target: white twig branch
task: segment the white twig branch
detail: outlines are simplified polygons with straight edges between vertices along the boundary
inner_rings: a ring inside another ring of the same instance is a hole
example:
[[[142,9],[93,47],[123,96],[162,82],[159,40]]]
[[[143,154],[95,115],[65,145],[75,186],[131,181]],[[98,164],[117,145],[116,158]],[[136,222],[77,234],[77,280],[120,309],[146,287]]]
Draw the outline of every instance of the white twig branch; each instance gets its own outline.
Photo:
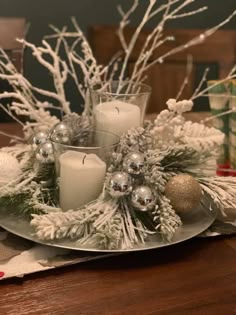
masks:
[[[179,100],[182,95],[183,92],[185,88],[189,83],[189,78],[192,72],[193,66],[193,59],[192,55],[188,55],[187,57],[186,74],[182,84],[178,93],[176,97],[176,100]]]
[[[217,118],[222,117],[226,115],[228,115],[232,113],[236,112],[236,108],[232,108],[232,109],[225,111],[225,112],[214,115],[213,115],[202,120],[201,119],[201,123],[206,123]]]
[[[232,79],[236,78],[236,72],[235,74],[236,67],[235,65],[228,75],[224,78],[220,80],[217,80],[215,83],[200,91],[197,92],[199,93],[194,93],[194,94],[191,99],[192,100],[194,100],[202,96],[203,96],[209,91],[213,88]]]
[[[121,82],[124,78],[125,73],[129,59],[134,48],[141,31],[149,19],[152,9],[156,2],[156,0],[149,0],[149,4],[145,13],[140,23],[136,29],[128,45],[122,67],[119,79]],[[121,23],[122,25],[122,20]]]
[[[66,63],[61,61],[59,57],[46,40],[43,40],[42,43],[43,46],[37,47],[33,44],[28,42],[25,40],[17,40],[22,43],[27,47],[31,49],[33,54],[40,64],[47,69],[53,78],[54,86],[58,95],[54,94],[50,92],[51,97],[56,96],[56,100],[60,101],[60,106],[65,113],[68,114],[71,112],[68,101],[66,99],[64,87],[65,82],[67,78],[68,73],[68,69]],[[48,62],[43,56],[44,55],[49,56],[52,60],[53,63]],[[42,89],[37,90],[42,94]],[[47,94],[43,91],[44,95]]]
[[[207,76],[209,72],[210,69],[208,68],[207,67],[204,71],[204,72],[200,81],[197,88],[195,90],[191,98],[189,99],[194,99],[194,97],[198,94],[201,89],[203,85],[206,81],[207,80]]]
[[[141,73],[145,72],[146,71],[153,66],[158,63],[163,63],[163,62],[166,58],[171,56],[177,53],[185,50],[191,47],[201,43],[214,33],[220,28],[224,25],[228,23],[236,14],[235,10],[229,17],[220,23],[192,39],[186,43],[180,45],[170,50],[163,55],[157,58],[151,62],[145,67],[141,69]],[[140,76],[140,72],[137,72],[133,78],[134,80],[138,77]]]
[[[129,18],[131,14],[135,11],[139,4],[139,0],[133,0],[133,3],[128,11],[125,13],[120,5],[117,8],[122,18],[120,22],[120,26],[117,33],[120,40],[122,46],[125,52],[127,53],[128,49],[128,47],[124,34],[124,28],[130,23]]]

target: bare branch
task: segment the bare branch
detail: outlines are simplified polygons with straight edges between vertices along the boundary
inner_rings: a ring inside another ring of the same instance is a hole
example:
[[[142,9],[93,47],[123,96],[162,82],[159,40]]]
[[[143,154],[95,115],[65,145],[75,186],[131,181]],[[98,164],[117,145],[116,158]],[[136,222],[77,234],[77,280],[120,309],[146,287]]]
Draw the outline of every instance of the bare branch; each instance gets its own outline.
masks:
[[[178,93],[177,92],[176,100],[179,100],[182,95],[183,92],[185,88],[188,84],[189,82],[189,78],[192,72],[193,66],[193,59],[192,55],[188,55],[187,57],[186,74],[183,82]]]

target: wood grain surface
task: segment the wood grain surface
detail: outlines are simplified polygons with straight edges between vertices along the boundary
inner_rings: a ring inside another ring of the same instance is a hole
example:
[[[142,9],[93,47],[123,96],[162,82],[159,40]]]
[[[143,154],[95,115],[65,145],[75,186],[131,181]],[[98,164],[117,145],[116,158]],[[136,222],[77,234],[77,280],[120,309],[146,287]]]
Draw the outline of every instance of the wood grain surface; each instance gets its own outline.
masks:
[[[228,243],[228,239],[213,238],[211,239],[195,239],[178,245],[163,249],[124,255],[71,267],[64,268],[32,275],[21,279],[12,279],[1,283],[0,292],[0,315],[63,315],[96,314],[177,314],[185,315],[196,314],[228,315],[236,313],[236,251]],[[236,245],[236,237],[230,238],[231,244]]]
[[[225,315],[236,314],[236,237],[215,237],[213,238],[195,238],[180,244],[156,250],[122,255],[69,267],[65,267],[50,271],[35,274],[19,279],[11,279],[0,282],[0,315],[50,315],[125,314],[130,315],[134,314],[193,315],[197,314],[204,315]],[[14,125],[6,127],[2,125],[0,129],[19,133]]]

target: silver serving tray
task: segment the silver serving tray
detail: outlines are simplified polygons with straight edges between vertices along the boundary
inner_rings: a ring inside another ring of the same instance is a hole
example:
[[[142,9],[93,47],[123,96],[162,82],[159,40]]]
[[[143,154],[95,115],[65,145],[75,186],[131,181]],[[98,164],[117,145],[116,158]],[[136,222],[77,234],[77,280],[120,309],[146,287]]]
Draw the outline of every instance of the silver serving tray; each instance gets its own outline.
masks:
[[[162,240],[158,234],[152,236],[148,238],[145,244],[138,245],[134,245],[134,248],[124,249],[109,250],[94,248],[89,248],[81,245],[75,240],[68,240],[68,239],[53,241],[42,241],[38,239],[34,233],[34,229],[30,225],[29,221],[17,215],[10,214],[6,211],[0,212],[0,226],[9,232],[16,235],[31,241],[42,244],[50,246],[73,250],[95,252],[125,252],[140,251],[154,249],[168,246],[182,242],[191,238],[201,233],[211,226],[216,218],[218,212],[216,208],[212,208],[210,204],[206,206],[202,206],[202,205],[181,217],[183,224],[176,232],[171,242],[167,242]]]

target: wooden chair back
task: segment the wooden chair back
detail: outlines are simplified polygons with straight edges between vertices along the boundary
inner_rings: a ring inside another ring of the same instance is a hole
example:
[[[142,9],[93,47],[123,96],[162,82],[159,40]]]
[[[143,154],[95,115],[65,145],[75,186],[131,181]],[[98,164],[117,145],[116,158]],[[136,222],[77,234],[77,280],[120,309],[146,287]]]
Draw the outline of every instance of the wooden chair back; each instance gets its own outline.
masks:
[[[19,71],[22,71],[23,61],[23,48],[21,44],[16,41],[16,38],[24,38],[25,36],[25,30],[26,22],[24,18],[0,18],[0,47],[4,49],[9,55],[16,67]]]
[[[165,108],[166,101],[170,98],[175,98],[185,77],[186,71],[186,65],[187,55],[190,54],[193,56],[193,68],[188,85],[183,92],[182,98],[189,98],[192,94],[197,85],[197,80],[199,65],[207,66],[216,65],[218,70],[218,77],[222,77],[226,76],[235,63],[236,59],[235,55],[236,47],[236,31],[221,30],[218,31],[201,44],[194,46],[167,58],[163,64],[156,64],[147,71],[147,83],[151,85],[153,89],[148,111],[148,113],[158,112]],[[111,58],[115,54],[122,49],[116,31],[117,27],[113,26],[94,26],[90,28],[89,36],[91,45],[98,62],[105,65]],[[203,30],[197,29],[188,30],[184,29],[174,29],[165,31],[165,35],[175,37],[175,41],[167,42],[159,48],[150,61],[162,55],[166,52],[175,47],[185,43],[203,32]],[[128,68],[128,72],[130,72],[144,43],[149,33],[148,31],[143,31],[139,39],[131,56]],[[133,33],[133,29],[127,29],[126,38],[129,39]]]
[[[23,54],[24,50],[22,44],[16,41],[16,38],[25,38],[26,22],[24,18],[0,18],[0,47],[4,49],[19,72],[23,72]],[[7,122],[11,120],[3,110],[0,110],[0,122]],[[0,85],[0,91],[9,90],[10,88],[7,82],[1,80]]]

